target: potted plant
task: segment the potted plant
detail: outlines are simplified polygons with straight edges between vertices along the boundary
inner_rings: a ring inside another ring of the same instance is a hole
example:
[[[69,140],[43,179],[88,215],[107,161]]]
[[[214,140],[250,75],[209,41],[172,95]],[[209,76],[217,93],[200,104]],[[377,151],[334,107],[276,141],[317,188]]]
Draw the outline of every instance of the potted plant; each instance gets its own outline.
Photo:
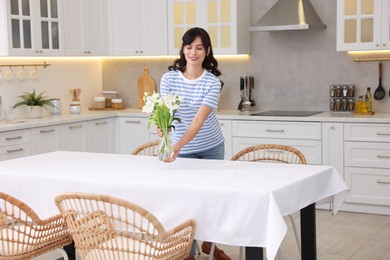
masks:
[[[48,106],[55,107],[52,103],[52,101],[56,99],[54,98],[49,98],[45,96],[44,95],[45,92],[41,92],[40,94],[36,94],[35,89],[34,89],[32,93],[24,92],[25,93],[19,96],[17,96],[23,100],[19,102],[14,105],[13,108],[20,107],[18,106],[26,105],[27,107],[27,116],[31,118],[37,118],[42,117],[42,108],[46,108]]]

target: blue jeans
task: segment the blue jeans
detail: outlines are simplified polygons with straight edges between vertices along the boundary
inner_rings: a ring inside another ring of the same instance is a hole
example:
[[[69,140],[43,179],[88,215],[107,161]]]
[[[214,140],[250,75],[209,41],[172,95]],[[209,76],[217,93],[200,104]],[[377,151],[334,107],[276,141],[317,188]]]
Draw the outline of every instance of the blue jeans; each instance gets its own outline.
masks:
[[[184,158],[203,159],[216,159],[223,160],[225,152],[224,151],[224,143],[221,143],[221,144],[208,150],[196,153],[190,154],[180,155],[177,157]],[[194,238],[190,254],[190,256],[195,256],[196,254],[196,241]]]
[[[223,160],[224,158],[224,143],[222,143],[212,148],[205,151],[189,154],[180,155],[179,153],[178,157],[183,158],[203,159],[216,159]]]

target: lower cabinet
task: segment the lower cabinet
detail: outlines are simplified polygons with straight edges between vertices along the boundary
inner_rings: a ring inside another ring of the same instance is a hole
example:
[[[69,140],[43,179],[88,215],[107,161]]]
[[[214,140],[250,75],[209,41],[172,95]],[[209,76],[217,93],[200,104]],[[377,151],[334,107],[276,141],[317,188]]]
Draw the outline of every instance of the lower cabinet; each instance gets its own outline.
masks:
[[[224,146],[225,144],[225,160],[229,160],[231,159],[233,155],[232,149],[232,121],[230,120],[219,120],[219,121],[222,131],[225,141]]]
[[[347,202],[363,204],[364,205],[390,206],[390,124],[364,124],[346,123],[344,129],[344,143],[345,181],[351,190],[346,200]],[[386,208],[385,212],[378,213],[390,214],[390,209]],[[366,210],[359,210],[364,212]]]
[[[42,127],[36,128],[32,128],[31,131],[31,145],[32,153],[33,155],[38,154],[39,154],[61,150],[61,128],[58,124],[53,126]]]
[[[0,133],[0,160],[5,160],[17,158],[27,156],[31,154],[30,133],[30,129],[24,129],[26,130],[21,130],[9,131]]]
[[[274,144],[289,145],[298,149],[305,155],[306,159],[309,164],[322,164],[321,132],[321,123],[317,122],[294,122],[260,121],[237,121],[232,121],[232,144],[233,154],[234,154],[245,148],[253,145],[270,143]]]
[[[88,134],[87,123],[85,122],[77,122],[75,123],[61,125],[62,144],[61,149],[61,150],[68,151],[78,151],[83,152],[87,151],[87,144],[88,146],[87,139]]]
[[[117,132],[118,136],[117,137],[117,148],[118,146],[117,152],[121,154],[130,154],[134,149],[143,144],[149,141],[149,132],[147,128],[148,120],[147,118],[125,117],[118,117],[117,120],[118,131]]]
[[[115,118],[105,118],[107,119],[102,119],[90,121],[87,122],[88,126],[88,146],[87,152],[107,153],[115,153],[116,149],[115,135]]]

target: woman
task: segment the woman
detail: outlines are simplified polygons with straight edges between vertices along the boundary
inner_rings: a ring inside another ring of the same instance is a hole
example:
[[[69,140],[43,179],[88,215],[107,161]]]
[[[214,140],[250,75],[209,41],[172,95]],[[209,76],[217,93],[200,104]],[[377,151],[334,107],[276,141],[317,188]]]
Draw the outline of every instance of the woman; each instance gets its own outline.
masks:
[[[224,159],[224,139],[221,128],[216,117],[215,112],[218,106],[218,97],[222,88],[223,84],[218,77],[222,74],[218,69],[218,63],[213,54],[210,37],[204,29],[200,28],[192,28],[185,33],[182,38],[182,46],[180,52],[180,58],[174,61],[173,65],[169,67],[169,71],[162,76],[160,87],[161,97],[171,92],[177,94],[183,98],[179,108],[174,116],[181,119],[181,122],[174,122],[175,130],[172,134],[171,138],[173,143],[172,162],[178,157],[204,159]],[[214,257],[218,260],[231,260],[222,250],[215,248]],[[202,251],[206,253],[210,253],[211,243],[205,241],[202,245]],[[194,259],[196,242],[194,242],[191,252],[191,256],[186,259],[188,260]]]

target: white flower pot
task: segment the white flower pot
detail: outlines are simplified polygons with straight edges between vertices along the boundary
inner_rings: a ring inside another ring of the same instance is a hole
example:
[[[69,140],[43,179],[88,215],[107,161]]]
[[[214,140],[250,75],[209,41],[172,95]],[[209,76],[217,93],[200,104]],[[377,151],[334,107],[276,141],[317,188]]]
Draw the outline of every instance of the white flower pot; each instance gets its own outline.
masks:
[[[42,117],[43,111],[42,112],[42,107],[40,106],[27,106],[27,116],[30,118],[38,118]]]

